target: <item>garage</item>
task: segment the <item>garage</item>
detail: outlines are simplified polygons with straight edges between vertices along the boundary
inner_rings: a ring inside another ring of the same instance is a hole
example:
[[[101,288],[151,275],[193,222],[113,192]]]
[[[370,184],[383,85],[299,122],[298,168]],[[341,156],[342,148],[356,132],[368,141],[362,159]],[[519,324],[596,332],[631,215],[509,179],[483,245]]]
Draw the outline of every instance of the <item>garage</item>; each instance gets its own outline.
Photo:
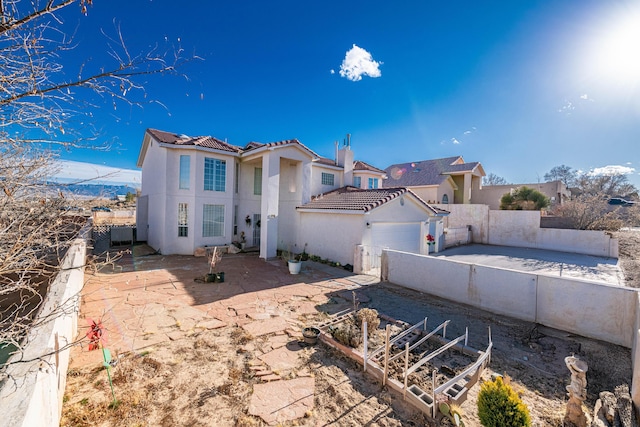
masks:
[[[420,253],[421,235],[421,222],[414,222],[412,223],[373,223],[371,226],[371,238],[372,246],[378,248],[385,248],[414,253]]]

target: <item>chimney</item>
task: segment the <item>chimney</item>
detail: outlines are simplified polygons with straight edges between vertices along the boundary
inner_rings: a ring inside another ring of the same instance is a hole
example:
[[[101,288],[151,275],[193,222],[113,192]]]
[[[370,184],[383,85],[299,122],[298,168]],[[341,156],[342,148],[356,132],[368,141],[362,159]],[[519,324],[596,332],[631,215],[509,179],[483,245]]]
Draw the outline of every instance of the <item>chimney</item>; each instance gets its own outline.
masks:
[[[339,142],[336,140],[334,144],[335,144],[335,165],[338,165],[338,154],[339,148],[338,150]]]

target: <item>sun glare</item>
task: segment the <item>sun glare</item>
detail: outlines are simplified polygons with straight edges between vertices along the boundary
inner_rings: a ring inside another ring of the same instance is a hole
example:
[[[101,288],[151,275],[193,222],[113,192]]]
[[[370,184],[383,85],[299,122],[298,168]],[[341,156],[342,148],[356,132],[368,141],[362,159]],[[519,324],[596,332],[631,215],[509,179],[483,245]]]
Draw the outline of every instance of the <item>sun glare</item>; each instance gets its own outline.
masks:
[[[597,39],[590,50],[590,70],[598,80],[604,79],[608,83],[628,87],[640,87],[640,9],[636,8],[618,14],[609,21],[598,34]]]

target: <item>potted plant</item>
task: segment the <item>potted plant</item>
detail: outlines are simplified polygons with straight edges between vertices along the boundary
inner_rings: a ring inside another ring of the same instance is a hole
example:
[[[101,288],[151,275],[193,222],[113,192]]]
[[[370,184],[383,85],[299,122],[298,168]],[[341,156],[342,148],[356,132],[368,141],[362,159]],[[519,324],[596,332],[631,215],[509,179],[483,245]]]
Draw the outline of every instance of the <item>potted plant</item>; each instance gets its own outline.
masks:
[[[301,270],[302,264],[300,260],[296,257],[292,253],[289,248],[288,250],[284,251],[283,252],[283,258],[287,261],[290,274],[299,274]]]
[[[245,218],[245,222],[247,226],[250,226],[251,224],[251,220],[250,215],[247,215]]]
[[[243,230],[240,234],[240,249],[243,250],[244,250],[246,245],[246,240],[245,233]]]

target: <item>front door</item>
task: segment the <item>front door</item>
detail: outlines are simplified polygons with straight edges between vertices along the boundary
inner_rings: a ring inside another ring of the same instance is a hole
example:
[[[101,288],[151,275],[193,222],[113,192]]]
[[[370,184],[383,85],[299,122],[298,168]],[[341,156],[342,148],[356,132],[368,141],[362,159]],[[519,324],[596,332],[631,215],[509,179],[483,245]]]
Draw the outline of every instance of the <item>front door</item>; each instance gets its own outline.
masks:
[[[256,247],[260,247],[260,238],[261,214],[253,214],[253,244],[252,246]]]

